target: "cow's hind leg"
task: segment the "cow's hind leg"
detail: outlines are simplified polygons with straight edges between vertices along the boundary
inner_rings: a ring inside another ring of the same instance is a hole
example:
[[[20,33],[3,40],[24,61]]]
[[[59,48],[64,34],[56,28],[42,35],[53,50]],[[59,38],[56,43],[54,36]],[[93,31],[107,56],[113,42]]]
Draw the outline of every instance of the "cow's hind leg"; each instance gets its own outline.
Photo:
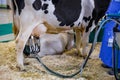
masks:
[[[17,67],[21,70],[25,70],[24,65],[24,60],[23,51],[26,43],[28,39],[32,32],[32,29],[28,28],[30,29],[25,29],[27,30],[21,33],[18,34],[22,34],[17,38],[16,43],[16,47],[17,53],[16,51],[17,57]]]
[[[86,57],[88,53],[89,50],[88,45],[89,39],[90,31],[86,32],[84,32],[82,39],[82,53],[83,57]]]
[[[76,35],[76,46],[78,53],[78,55],[82,56],[81,51],[81,33],[80,29],[76,28],[75,30],[76,34],[75,37]]]

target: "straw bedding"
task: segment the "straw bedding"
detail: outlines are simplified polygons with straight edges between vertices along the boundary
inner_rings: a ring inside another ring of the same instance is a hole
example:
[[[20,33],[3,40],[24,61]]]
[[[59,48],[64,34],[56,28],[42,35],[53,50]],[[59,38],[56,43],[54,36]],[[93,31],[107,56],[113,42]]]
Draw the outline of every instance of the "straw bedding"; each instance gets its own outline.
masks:
[[[78,75],[72,78],[68,79],[66,79],[60,78],[50,74],[40,65],[36,59],[32,58],[25,58],[25,60],[26,66],[25,64],[26,71],[19,71],[16,67],[16,58],[15,41],[9,41],[11,42],[1,43],[0,44],[0,80],[115,80],[114,76],[110,76],[106,73],[108,70],[101,67],[101,62],[98,57],[99,55],[100,43],[97,44],[95,49],[85,68],[82,75]],[[42,58],[42,60],[50,69],[54,70],[63,74],[70,74],[76,72],[78,70],[79,70],[81,64],[83,60],[84,59],[80,57],[75,54],[61,54],[63,55],[58,55],[46,56]],[[88,45],[91,46],[91,45],[92,44]]]

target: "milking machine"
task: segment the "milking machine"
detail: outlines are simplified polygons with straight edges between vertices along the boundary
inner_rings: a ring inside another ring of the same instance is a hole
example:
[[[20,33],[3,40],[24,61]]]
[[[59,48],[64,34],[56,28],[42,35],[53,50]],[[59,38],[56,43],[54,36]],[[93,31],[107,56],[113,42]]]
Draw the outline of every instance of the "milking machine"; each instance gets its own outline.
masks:
[[[108,17],[111,17],[115,23],[116,23],[114,28],[113,29],[113,34],[114,38],[113,39],[113,65],[114,75],[116,79],[116,80],[120,80],[120,76],[118,72],[118,63],[120,63],[120,62],[118,62],[120,54],[119,50],[120,52],[120,14],[115,14],[117,15],[113,14],[112,15],[108,15]]]
[[[114,37],[113,42],[113,65],[114,75],[116,79],[116,80],[120,80],[120,76],[118,74],[118,62],[119,64],[118,59],[119,59],[118,56],[120,56],[119,52],[120,48],[120,30],[118,30],[117,26],[118,28],[118,24],[117,23],[113,30],[114,35],[113,33]]]
[[[25,53],[28,55],[32,55],[30,54],[34,55],[34,59],[35,57],[41,65],[50,73],[56,76],[64,78],[71,78],[80,73],[81,76],[82,74],[82,73],[89,59],[89,58],[93,51],[95,47],[96,41],[97,43],[97,38],[101,29],[106,23],[110,21],[114,21],[116,23],[116,27],[119,23],[120,25],[120,21],[118,20],[118,16],[120,19],[120,15],[105,15],[107,16],[103,18],[98,24],[99,27],[95,35],[94,40],[93,42],[90,50],[87,57],[85,58],[81,65],[79,70],[76,72],[72,74],[68,75],[64,75],[54,71],[49,68],[43,63],[41,59],[37,53],[40,52],[40,39],[33,36],[30,36],[29,40],[28,41],[28,42],[25,47],[24,52]],[[113,58],[114,68],[115,76],[117,80],[120,79],[118,75],[117,67],[118,59],[118,55],[119,54],[115,55],[115,49],[118,49],[120,45],[120,34],[119,32],[115,32],[114,30],[114,34],[113,49]],[[111,18],[105,18],[109,16]],[[118,47],[116,47],[117,45],[118,43]]]
[[[118,62],[120,54],[119,49],[120,51],[120,14],[107,14],[106,17],[107,18],[103,21],[106,25],[106,23],[111,21],[115,23],[115,25],[113,27],[113,40],[109,41],[112,43],[112,49],[113,47],[112,52],[112,61],[113,67],[114,75],[116,79],[116,80],[120,80],[120,77],[118,73],[118,63],[120,62]],[[111,27],[112,27],[112,26],[111,25]]]
[[[24,49],[23,52],[26,56],[35,57],[33,56],[37,55],[38,52],[40,52],[40,41],[39,37],[30,36],[27,42],[27,44],[26,44]]]

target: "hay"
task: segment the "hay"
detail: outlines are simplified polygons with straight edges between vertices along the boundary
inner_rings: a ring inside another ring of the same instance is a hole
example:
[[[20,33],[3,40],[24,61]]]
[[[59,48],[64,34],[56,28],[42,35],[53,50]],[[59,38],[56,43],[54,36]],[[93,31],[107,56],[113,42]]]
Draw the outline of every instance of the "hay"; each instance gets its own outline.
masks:
[[[5,43],[0,43],[0,76],[0,80],[115,80],[115,78],[110,76],[105,72],[108,70],[103,68],[99,65],[101,65],[101,61],[98,58],[100,46],[100,43],[98,44],[97,45],[94,52],[91,57],[93,59],[89,59],[88,63],[83,72],[82,76],[78,75],[73,78],[69,79],[65,79],[59,78],[46,72],[46,70],[38,63],[36,59],[32,58],[25,58],[25,63],[29,64],[27,65],[25,65],[26,71],[19,71],[16,67],[16,59],[15,46],[15,42],[13,41]],[[51,67],[51,69],[64,74],[70,74],[77,71],[80,67],[81,64],[83,60],[82,58],[75,55],[69,54],[62,54],[64,55],[59,55],[47,56],[43,57],[42,60],[50,69]],[[91,45],[90,43],[89,47]]]

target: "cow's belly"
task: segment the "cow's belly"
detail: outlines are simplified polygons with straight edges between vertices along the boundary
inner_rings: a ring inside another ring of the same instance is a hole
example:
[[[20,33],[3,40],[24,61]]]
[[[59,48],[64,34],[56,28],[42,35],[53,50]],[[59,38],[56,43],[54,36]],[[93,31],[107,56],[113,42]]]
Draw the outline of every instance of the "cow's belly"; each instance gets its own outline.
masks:
[[[45,16],[44,20],[45,18],[45,22],[46,22],[52,26],[59,27],[61,26],[59,25],[60,23],[57,19],[55,15],[53,14],[49,14],[45,15]]]
[[[47,14],[44,19],[46,20],[43,20],[52,26],[56,27],[67,27],[65,26],[70,27],[72,25],[61,25],[63,26],[59,25],[61,24],[61,22],[57,20],[56,16],[53,14]],[[78,24],[78,21],[74,21],[76,22],[72,22],[75,24],[71,27],[78,26],[79,22]]]
[[[50,9],[48,14],[43,14],[42,17],[44,19],[40,19],[46,22],[52,26],[58,27],[62,27],[71,26],[69,25],[59,25],[61,24],[61,20],[60,22],[54,14],[54,13],[53,9],[52,12]],[[72,23],[74,23],[74,26],[78,26],[79,23],[76,21]]]

